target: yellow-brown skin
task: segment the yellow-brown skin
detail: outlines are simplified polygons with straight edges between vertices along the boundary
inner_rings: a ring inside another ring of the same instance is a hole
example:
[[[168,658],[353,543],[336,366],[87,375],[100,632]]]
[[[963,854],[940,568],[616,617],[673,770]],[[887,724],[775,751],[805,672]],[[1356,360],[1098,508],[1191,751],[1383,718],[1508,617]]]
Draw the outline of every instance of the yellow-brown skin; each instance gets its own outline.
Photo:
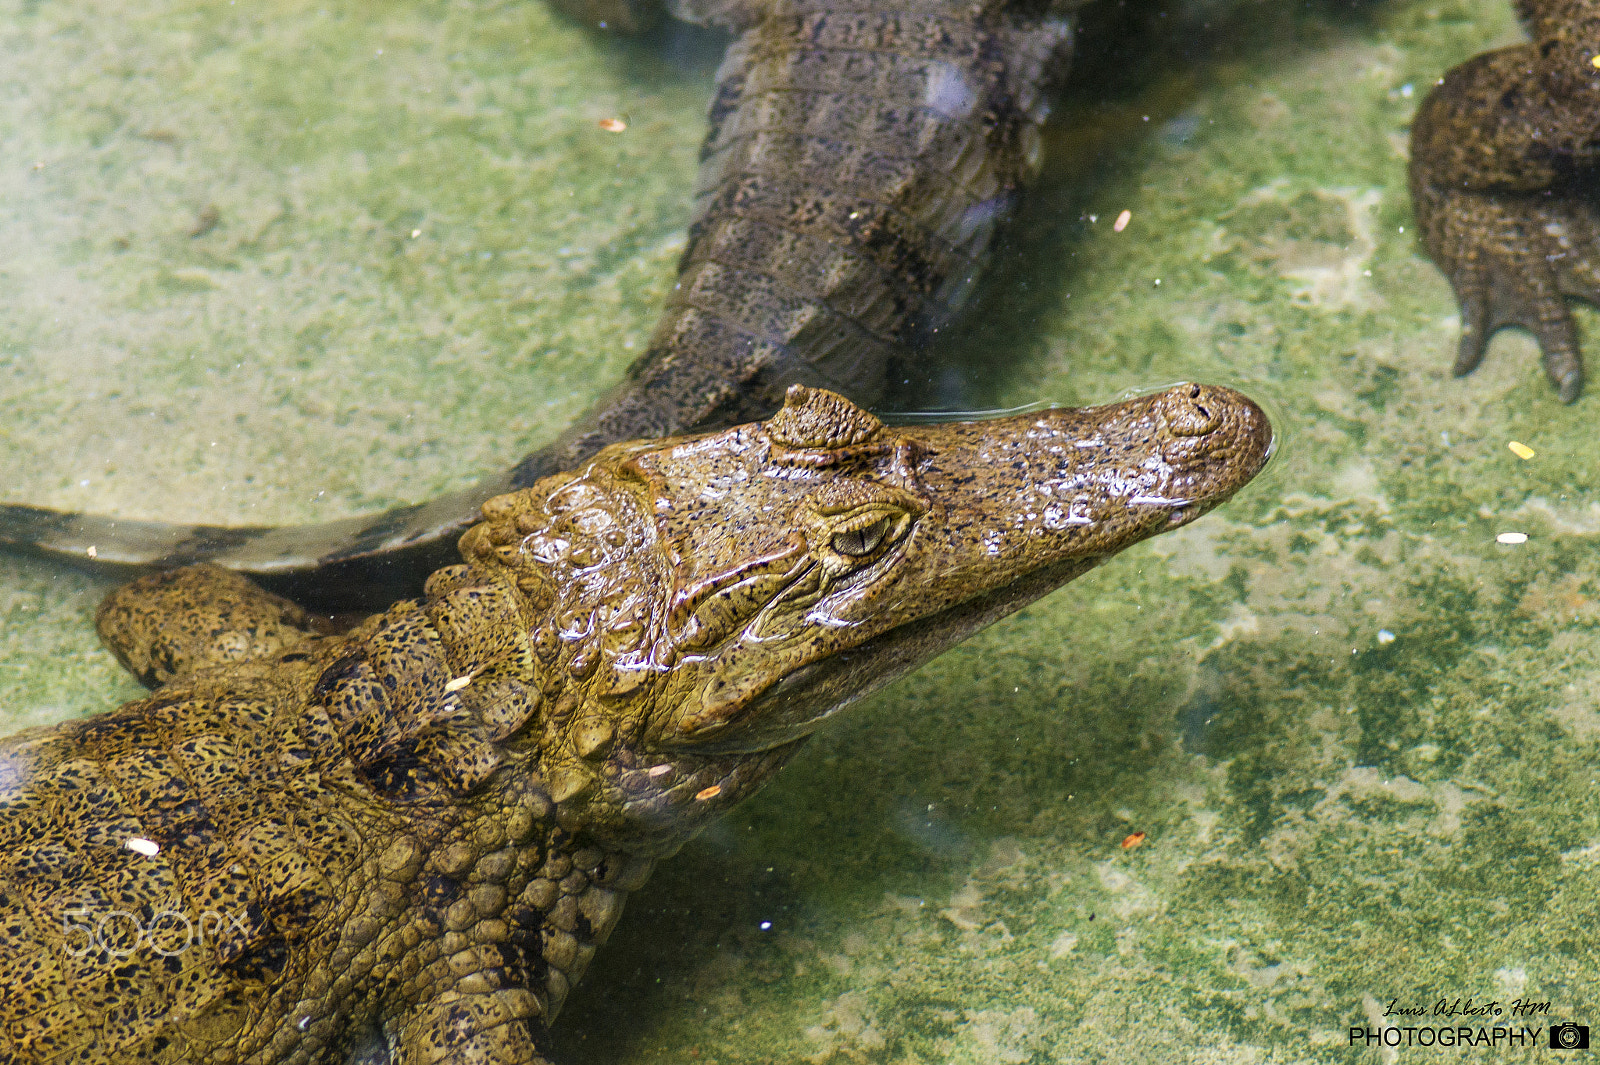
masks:
[[[1533,40],[1528,43],[1481,54],[1449,71],[1423,103],[1413,123],[1410,186],[1423,246],[1450,279],[1462,312],[1462,334],[1454,373],[1469,374],[1481,361],[1493,332],[1506,325],[1523,326],[1537,337],[1546,371],[1565,402],[1575,401],[1583,386],[1583,367],[1575,323],[1564,296],[1600,304],[1600,217],[1595,196],[1600,135],[1600,6],[1598,0],[1517,0],[1515,5]]]
[[[210,566],[137,582],[107,599],[100,629],[122,659],[164,686],[113,713],[0,740],[0,1062],[339,1062],[363,1047],[400,1065],[429,1062],[541,1065],[546,1026],[652,865],[770,778],[823,717],[1136,541],[1191,520],[1229,497],[1266,463],[1271,431],[1259,408],[1229,390],[1187,385],[1106,408],[1046,411],[987,422],[891,429],[836,395],[796,387],[773,419],[707,436],[611,446],[585,468],[490,501],[461,544],[466,563],[435,572],[422,602],[404,601],[340,637],[312,635],[290,605]]]

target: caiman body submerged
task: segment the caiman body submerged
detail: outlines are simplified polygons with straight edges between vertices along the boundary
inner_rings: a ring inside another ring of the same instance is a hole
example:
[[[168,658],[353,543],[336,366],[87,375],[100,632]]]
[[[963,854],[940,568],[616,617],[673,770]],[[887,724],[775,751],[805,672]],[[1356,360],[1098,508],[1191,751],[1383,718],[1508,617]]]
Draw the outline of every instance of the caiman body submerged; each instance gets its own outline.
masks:
[[[1047,411],[984,422],[892,429],[834,394],[797,387],[773,419],[707,436],[613,445],[584,467],[490,501],[461,544],[465,562],[433,574],[423,602],[404,601],[342,636],[318,636],[296,606],[210,565],[147,577],[110,596],[97,618],[102,637],[155,693],[113,712],[0,740],[0,1060],[15,1065],[144,1062],[334,1063],[360,1047],[382,1046],[396,1063],[544,1063],[546,1026],[652,865],[770,778],[821,721],[853,700],[1142,539],[1187,523],[1228,498],[1263,468],[1271,443],[1266,417],[1237,392],[1187,385],[1105,408]]]
[[[680,276],[646,351],[619,382],[552,443],[466,491],[386,513],[312,526],[273,528],[186,526],[68,514],[18,505],[0,507],[0,543],[102,568],[165,568],[206,559],[272,579],[302,595],[379,606],[449,560],[453,544],[485,499],[577,465],[611,442],[720,428],[771,414],[791,383],[827,387],[867,405],[881,398],[893,364],[960,309],[984,263],[992,235],[1041,163],[1039,129],[1046,116],[1049,90],[1065,68],[1071,35],[1070,7],[989,1],[921,0],[911,4],[842,6],[829,0],[780,0],[764,4],[712,3],[680,14],[731,30],[732,42],[718,75]],[[617,12],[573,2],[578,14],[598,22]]]

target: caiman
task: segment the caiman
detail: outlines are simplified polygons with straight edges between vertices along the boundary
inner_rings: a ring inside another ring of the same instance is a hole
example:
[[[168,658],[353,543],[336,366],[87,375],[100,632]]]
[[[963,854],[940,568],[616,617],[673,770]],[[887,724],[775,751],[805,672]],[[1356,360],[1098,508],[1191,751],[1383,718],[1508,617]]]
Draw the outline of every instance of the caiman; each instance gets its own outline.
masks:
[[[1600,5],[1600,0],[1516,0],[1515,7],[1532,38],[1531,42],[1484,53],[1449,71],[1421,105],[1413,125],[1410,186],[1423,246],[1449,278],[1461,310],[1462,330],[1454,372],[1463,376],[1479,366],[1493,332],[1508,324],[1527,328],[1537,340],[1546,372],[1565,402],[1576,400],[1583,386],[1583,367],[1575,322],[1565,296],[1600,305]]]
[[[1041,161],[1040,125],[1048,113],[1049,90],[1065,68],[1076,0],[919,0],[842,5],[835,0],[681,0],[677,15],[731,31],[731,45],[717,75],[686,248],[667,308],[645,351],[618,384],[553,442],[466,491],[378,515],[287,529],[186,526],[63,513],[17,505],[0,508],[0,542],[97,568],[166,567],[207,559],[289,584],[298,594],[382,606],[448,560],[451,546],[486,499],[578,465],[610,442],[718,429],[771,414],[791,383],[827,387],[869,406],[882,396],[892,364],[959,311],[982,267],[992,235]],[[636,27],[652,10],[639,0],[568,0],[563,6],[590,22]]]
[[[1140,540],[1190,522],[1230,497],[1263,467],[1271,447],[1268,420],[1249,399],[1223,388],[1185,385],[1099,409],[1053,409],[988,421],[895,428],[830,392],[795,386],[771,419],[712,434],[612,445],[584,466],[490,500],[459,545],[464,562],[433,573],[421,601],[403,601],[342,635],[319,635],[299,607],[211,564],[148,576],[110,595],[96,617],[103,639],[154,694],[107,714],[23,732],[0,742],[0,1061],[12,1065],[139,1062],[334,1063],[356,1050],[404,1064],[545,1064],[548,1026],[632,891],[702,826],[767,782],[819,724],[846,704]]]

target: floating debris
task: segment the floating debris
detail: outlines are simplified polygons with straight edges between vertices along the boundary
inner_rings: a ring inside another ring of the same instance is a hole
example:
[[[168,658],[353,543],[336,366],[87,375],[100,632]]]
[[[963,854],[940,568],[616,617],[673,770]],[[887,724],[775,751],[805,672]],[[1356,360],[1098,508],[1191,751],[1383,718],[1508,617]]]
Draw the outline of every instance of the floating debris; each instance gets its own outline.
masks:
[[[97,558],[97,547],[94,545],[89,545],[86,550],[87,557],[91,559]]]
[[[1377,634],[1377,640],[1380,645],[1386,645],[1393,642],[1396,638],[1395,634],[1386,629],[1380,629]]]
[[[1131,220],[1131,210],[1124,209],[1117,216],[1113,224],[1113,231],[1120,233],[1125,229]]]
[[[1508,448],[1519,458],[1525,460],[1530,460],[1535,456],[1536,452],[1530,447],[1518,441],[1513,440],[1507,443]]]
[[[627,124],[624,119],[617,117],[608,117],[598,120],[597,124],[602,130],[613,133],[621,133],[627,129]]]
[[[125,843],[126,849],[147,857],[152,857],[159,853],[161,847],[155,842],[145,838],[136,837],[128,839]]]
[[[722,789],[721,784],[713,784],[703,789],[695,795],[696,801],[705,801],[713,798],[721,793]]]
[[[1529,536],[1525,533],[1519,532],[1501,532],[1496,537],[1496,541],[1501,544],[1506,545],[1519,545],[1527,542]]]
[[[1121,845],[1122,849],[1127,850],[1131,850],[1140,846],[1147,839],[1147,834],[1142,831],[1137,831],[1123,838]]]

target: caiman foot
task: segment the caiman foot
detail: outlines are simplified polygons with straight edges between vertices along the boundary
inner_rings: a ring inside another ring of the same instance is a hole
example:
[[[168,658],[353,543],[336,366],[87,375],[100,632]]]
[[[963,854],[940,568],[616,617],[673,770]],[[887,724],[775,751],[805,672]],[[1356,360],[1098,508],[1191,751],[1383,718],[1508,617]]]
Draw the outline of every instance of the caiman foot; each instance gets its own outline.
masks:
[[[1434,234],[1428,249],[1447,272],[1461,312],[1462,328],[1454,375],[1467,375],[1481,363],[1492,335],[1504,326],[1520,326],[1532,333],[1539,345],[1545,370],[1565,403],[1573,402],[1582,390],[1584,373],[1576,323],[1565,297],[1572,296],[1600,306],[1600,264],[1595,257],[1600,245],[1600,213],[1591,202],[1576,196],[1450,192],[1431,196],[1433,216],[1423,222],[1424,233]],[[1424,203],[1419,196],[1417,206],[1420,220]]]
[[[542,1005],[528,990],[503,988],[495,992],[466,994],[453,991],[423,1004],[404,1017],[397,1026],[391,1050],[390,1065],[548,1065],[548,1035],[541,1017]]]
[[[104,644],[141,683],[152,689],[193,670],[263,658],[277,654],[323,631],[316,620],[291,601],[263,590],[241,575],[208,563],[145,576],[111,592],[96,613],[96,629]]]
[[[1600,69],[1595,40],[1600,39],[1600,0],[1519,0],[1517,7],[1533,42],[1481,54],[1449,71],[1423,102],[1412,124],[1410,184],[1415,214],[1424,248],[1450,280],[1462,314],[1462,334],[1454,373],[1464,375],[1480,364],[1492,334],[1507,324],[1528,328],[1540,345],[1544,367],[1564,402],[1573,402],[1582,390],[1583,370],[1576,326],[1566,296],[1600,305]]]

